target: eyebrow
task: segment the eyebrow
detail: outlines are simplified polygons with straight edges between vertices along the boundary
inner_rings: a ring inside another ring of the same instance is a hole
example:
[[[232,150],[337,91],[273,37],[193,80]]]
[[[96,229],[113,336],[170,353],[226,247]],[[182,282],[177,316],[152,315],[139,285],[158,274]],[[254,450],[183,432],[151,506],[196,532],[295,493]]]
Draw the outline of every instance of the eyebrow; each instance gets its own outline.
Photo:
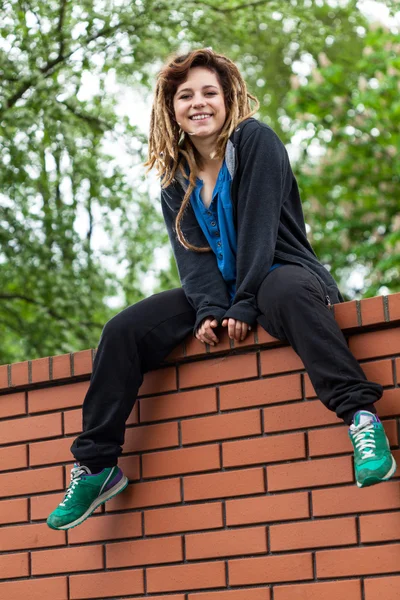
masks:
[[[186,88],[179,90],[177,93],[179,94],[186,91],[192,91],[192,88]],[[206,85],[201,89],[211,88],[211,87],[216,89],[218,90],[217,86],[211,85]]]

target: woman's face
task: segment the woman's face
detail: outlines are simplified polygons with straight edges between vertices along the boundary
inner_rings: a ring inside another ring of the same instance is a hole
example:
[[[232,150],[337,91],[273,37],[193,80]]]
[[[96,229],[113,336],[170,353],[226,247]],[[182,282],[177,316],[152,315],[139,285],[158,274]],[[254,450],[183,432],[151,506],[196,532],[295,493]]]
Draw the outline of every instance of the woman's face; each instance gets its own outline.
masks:
[[[206,138],[210,136],[217,136],[223,127],[226,117],[226,111],[223,91],[216,74],[208,69],[203,67],[195,67],[190,69],[187,80],[179,85],[173,99],[173,105],[175,114],[175,118],[182,130],[192,136],[197,136],[200,138]]]

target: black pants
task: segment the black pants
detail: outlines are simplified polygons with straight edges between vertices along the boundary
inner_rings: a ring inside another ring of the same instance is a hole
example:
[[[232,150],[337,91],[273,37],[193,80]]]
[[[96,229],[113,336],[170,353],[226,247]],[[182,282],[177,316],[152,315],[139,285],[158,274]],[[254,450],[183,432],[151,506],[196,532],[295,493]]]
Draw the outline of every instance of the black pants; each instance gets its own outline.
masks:
[[[182,289],[172,289],[152,296],[120,312],[105,325],[95,359],[89,388],[83,404],[83,431],[73,443],[71,450],[77,461],[92,467],[102,467],[115,465],[124,443],[125,425],[133,407],[145,372],[154,369],[181,342],[192,332],[195,320],[195,314]],[[296,265],[284,265],[270,272],[260,287],[257,297],[257,302],[261,313],[259,321],[271,335],[290,344],[302,360],[317,394],[321,401],[349,425],[355,412],[361,408],[376,413],[373,403],[383,395],[382,385],[367,380],[359,364],[348,348],[342,332],[325,302],[326,290],[315,276],[304,268]]]

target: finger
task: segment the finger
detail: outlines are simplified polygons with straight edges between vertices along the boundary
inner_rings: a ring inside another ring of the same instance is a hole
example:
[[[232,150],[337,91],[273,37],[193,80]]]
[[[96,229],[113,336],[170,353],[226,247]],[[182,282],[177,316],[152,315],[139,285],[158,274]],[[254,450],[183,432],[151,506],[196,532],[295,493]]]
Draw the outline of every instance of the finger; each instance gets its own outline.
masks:
[[[218,326],[218,321],[215,319],[211,321],[210,324],[211,327],[214,328]]]
[[[235,329],[235,325],[236,323],[235,319],[230,318],[228,322],[228,334],[230,339],[234,339]]]
[[[248,327],[247,323],[243,323],[242,332],[241,341],[242,341],[246,338],[248,331]]]
[[[235,338],[235,341],[240,341],[242,333],[242,322],[240,321],[236,321],[234,334]]]
[[[216,335],[210,326],[207,328],[206,329],[204,335],[204,337],[216,343],[218,342],[218,339]]]
[[[228,320],[227,319],[223,319],[222,324],[223,327],[226,327],[228,323]]]

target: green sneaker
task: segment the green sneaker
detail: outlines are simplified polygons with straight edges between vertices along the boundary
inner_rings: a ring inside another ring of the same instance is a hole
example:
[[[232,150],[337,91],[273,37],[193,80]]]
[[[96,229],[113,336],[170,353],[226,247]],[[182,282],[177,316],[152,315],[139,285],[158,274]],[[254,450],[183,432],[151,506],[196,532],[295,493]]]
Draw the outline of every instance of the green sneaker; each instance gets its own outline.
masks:
[[[395,472],[397,467],[395,460],[390,451],[389,443],[382,424],[377,415],[365,410],[360,410],[354,416],[353,422],[349,429],[349,435],[354,448],[354,464],[357,486],[361,488],[373,485],[391,478]]]
[[[119,467],[104,468],[100,473],[92,474],[88,467],[75,463],[71,471],[71,482],[66,492],[64,499],[58,506],[49,516],[47,520],[47,524],[50,528],[58,530],[64,530],[72,528],[80,524],[91,515],[96,508],[103,503],[119,493],[128,485],[128,480]]]

